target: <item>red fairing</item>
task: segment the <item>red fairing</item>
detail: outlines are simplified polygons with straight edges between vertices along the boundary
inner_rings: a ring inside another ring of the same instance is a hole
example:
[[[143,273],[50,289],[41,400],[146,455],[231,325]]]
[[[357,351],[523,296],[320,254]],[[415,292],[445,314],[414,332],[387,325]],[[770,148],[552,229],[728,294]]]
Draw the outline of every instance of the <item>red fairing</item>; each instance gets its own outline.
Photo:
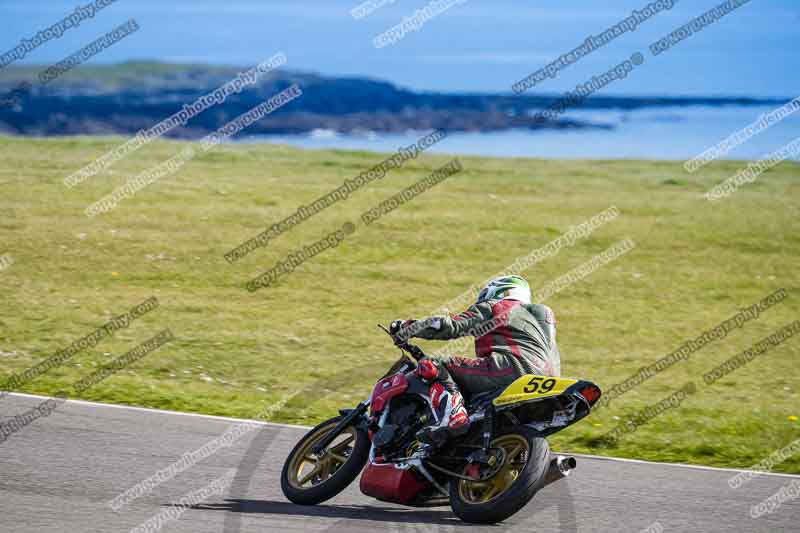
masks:
[[[381,412],[391,399],[404,393],[408,387],[408,382],[406,377],[402,373],[387,377],[379,381],[374,388],[371,398],[371,413],[373,414]]]
[[[402,470],[391,464],[381,464],[369,463],[363,472],[360,481],[360,488],[363,494],[384,501],[403,504],[409,503],[422,491],[428,488],[428,483],[419,480],[411,470]]]

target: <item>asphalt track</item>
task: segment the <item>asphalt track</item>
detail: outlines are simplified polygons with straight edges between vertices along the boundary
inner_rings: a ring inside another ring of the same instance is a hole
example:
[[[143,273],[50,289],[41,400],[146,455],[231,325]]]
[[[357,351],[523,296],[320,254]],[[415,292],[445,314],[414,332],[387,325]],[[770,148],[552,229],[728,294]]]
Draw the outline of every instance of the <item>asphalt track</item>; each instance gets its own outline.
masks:
[[[736,471],[578,456],[578,468],[572,476],[542,490],[531,503],[506,523],[493,526],[464,526],[447,508],[409,509],[372,500],[359,493],[356,484],[332,500],[315,507],[297,507],[283,498],[278,480],[284,458],[305,428],[265,424],[170,479],[116,512],[109,505],[110,499],[217,437],[239,421],[230,419],[67,401],[48,416],[37,419],[0,442],[0,532],[125,532],[173,506],[186,494],[204,487],[227,473],[237,472],[224,494],[214,494],[163,526],[162,532],[223,533],[278,531],[440,533],[461,531],[638,532],[652,526],[651,531],[750,532],[800,531],[800,498],[788,501],[771,513],[753,520],[749,509],[800,476],[761,475],[734,491],[727,484]],[[15,394],[0,399],[0,423],[41,404],[46,398]]]

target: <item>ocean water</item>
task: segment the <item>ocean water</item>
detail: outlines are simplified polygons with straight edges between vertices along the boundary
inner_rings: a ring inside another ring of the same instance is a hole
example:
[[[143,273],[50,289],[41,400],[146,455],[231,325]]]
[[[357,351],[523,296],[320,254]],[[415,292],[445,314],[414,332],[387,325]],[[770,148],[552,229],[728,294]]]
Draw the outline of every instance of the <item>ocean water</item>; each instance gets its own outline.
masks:
[[[623,158],[684,160],[695,156],[758,119],[762,114],[774,111],[777,106],[687,106],[683,107],[653,107],[631,111],[618,110],[576,111],[566,113],[565,117],[611,126],[611,129],[557,130],[515,130],[485,133],[453,133],[428,150],[433,153],[512,157],[528,157],[590,159]],[[424,133],[411,131],[404,134],[382,134],[371,132],[359,135],[344,135],[324,130],[302,135],[251,136],[243,138],[240,142],[264,142],[285,144],[308,149],[339,149],[390,152],[414,142]],[[800,137],[800,110],[756,135],[727,154],[724,158],[747,160],[759,159]]]

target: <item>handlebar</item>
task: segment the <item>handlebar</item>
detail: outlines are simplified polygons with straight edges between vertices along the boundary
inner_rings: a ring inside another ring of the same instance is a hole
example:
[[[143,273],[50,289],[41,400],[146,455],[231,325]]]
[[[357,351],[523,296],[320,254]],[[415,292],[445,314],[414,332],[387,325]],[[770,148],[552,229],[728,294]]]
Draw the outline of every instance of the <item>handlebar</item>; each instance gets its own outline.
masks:
[[[421,348],[415,345],[411,344],[406,341],[402,343],[396,343],[397,346],[406,351],[417,361],[419,361],[425,357],[426,355]]]
[[[426,356],[426,355],[421,348],[408,342],[407,340],[400,340],[381,324],[378,324],[378,327],[387,333],[392,339],[395,345],[402,350],[410,354],[415,361],[419,361]]]

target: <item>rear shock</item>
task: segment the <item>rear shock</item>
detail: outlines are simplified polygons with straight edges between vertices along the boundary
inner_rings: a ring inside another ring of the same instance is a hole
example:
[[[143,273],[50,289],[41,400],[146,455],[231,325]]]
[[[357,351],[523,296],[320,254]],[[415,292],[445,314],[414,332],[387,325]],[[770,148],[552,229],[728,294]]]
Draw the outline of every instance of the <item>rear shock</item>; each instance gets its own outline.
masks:
[[[495,418],[494,406],[490,406],[486,411],[482,424],[483,434],[482,433],[483,441],[483,451],[488,455],[492,438],[494,434],[495,428],[494,422]]]

